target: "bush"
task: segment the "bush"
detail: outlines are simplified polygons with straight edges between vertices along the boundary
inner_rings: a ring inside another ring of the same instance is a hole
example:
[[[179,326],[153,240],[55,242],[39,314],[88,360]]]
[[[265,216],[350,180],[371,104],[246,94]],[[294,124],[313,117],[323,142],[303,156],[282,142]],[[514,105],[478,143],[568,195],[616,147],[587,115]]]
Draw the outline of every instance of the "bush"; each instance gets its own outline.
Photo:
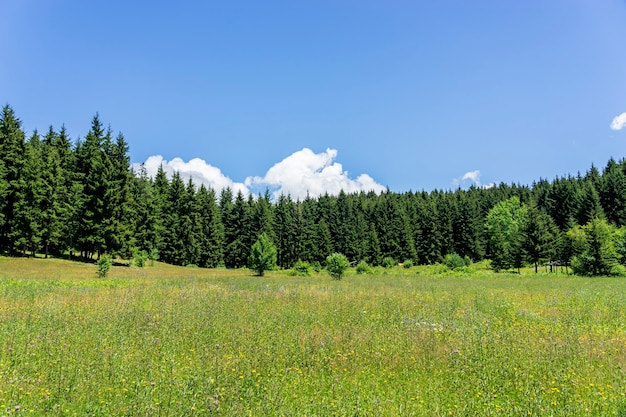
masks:
[[[407,269],[412,268],[414,265],[412,260],[405,260],[403,264],[403,267]]]
[[[146,260],[149,258],[148,254],[145,250],[139,251],[138,250],[134,252],[134,262],[137,267],[142,268],[145,266]]]
[[[338,253],[333,253],[327,257],[326,262],[327,266],[325,267],[333,279],[337,280],[341,280],[346,269],[348,269],[350,265],[348,260],[345,255]]]
[[[100,257],[100,258],[97,262],[98,273],[98,277],[101,278],[105,278],[107,275],[113,264],[113,261],[110,255],[104,255]]]
[[[382,266],[386,268],[391,268],[396,266],[397,264],[396,260],[394,258],[390,257],[384,257],[382,261]]]
[[[191,263],[189,264],[187,264],[186,267],[187,268],[195,269],[198,268],[198,265]]]
[[[293,276],[310,276],[311,274],[311,266],[308,262],[300,260],[298,260],[294,265],[292,269],[290,274]]]
[[[369,264],[366,261],[362,260],[357,264],[356,269],[357,274],[370,274],[372,273],[372,269]]]
[[[445,256],[444,260],[444,264],[450,269],[452,270],[466,266],[467,266],[466,261],[461,256],[456,253],[452,253]]]

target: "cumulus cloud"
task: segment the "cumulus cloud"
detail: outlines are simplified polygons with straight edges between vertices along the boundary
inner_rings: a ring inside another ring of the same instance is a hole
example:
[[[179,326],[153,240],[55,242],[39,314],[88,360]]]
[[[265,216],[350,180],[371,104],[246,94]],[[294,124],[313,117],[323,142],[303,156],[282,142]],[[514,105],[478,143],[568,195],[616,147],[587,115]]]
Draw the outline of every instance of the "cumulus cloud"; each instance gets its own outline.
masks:
[[[469,182],[473,183],[475,186],[487,189],[487,188],[491,188],[495,186],[495,183],[484,184],[486,185],[481,184],[480,177],[481,173],[480,170],[470,171],[465,173],[462,177],[453,179],[453,184],[456,186],[460,186],[466,184]]]
[[[610,126],[611,129],[616,131],[621,130],[626,127],[626,112],[624,112],[614,118]]]
[[[143,164],[133,163],[133,168],[135,172],[139,172],[142,164],[149,177],[154,177],[160,165],[170,179],[174,172],[179,172],[182,178],[186,179],[191,178],[194,184],[198,186],[202,184],[219,192],[224,188],[229,187],[236,193],[241,190],[243,194],[248,194],[248,188],[242,183],[235,182],[223,174],[220,169],[209,164],[205,161],[199,158],[194,158],[187,162],[184,161],[180,158],[174,158],[169,161],[165,160],[161,155],[150,156]]]
[[[343,170],[342,164],[333,161],[337,156],[337,150],[329,149],[317,154],[307,148],[294,153],[272,166],[263,177],[253,176],[247,177],[244,183],[236,182],[223,174],[220,169],[213,166],[198,157],[186,162],[177,157],[167,162],[161,155],[151,156],[143,164],[133,163],[134,172],[139,172],[143,165],[148,176],[154,177],[161,165],[170,179],[174,172],[179,172],[182,178],[191,178],[196,185],[202,184],[215,190],[219,193],[223,188],[230,187],[236,193],[241,190],[246,195],[250,193],[252,189],[260,190],[269,189],[273,191],[273,197],[277,198],[280,194],[290,195],[293,199],[304,199],[308,194],[314,198],[324,194],[337,195],[342,190],[347,193],[366,191],[373,191],[379,193],[385,191],[386,187],[376,182],[373,178],[366,174],[362,174],[353,179],[349,178],[349,173]]]
[[[352,180],[339,162],[333,162],[337,156],[337,149],[328,149],[324,152],[316,154],[311,149],[303,148],[277,163],[268,170],[264,177],[248,177],[245,182],[246,186],[251,187],[256,186],[267,187],[274,190],[274,197],[284,194],[296,199],[304,199],[308,194],[314,197],[327,193],[335,196],[342,190],[347,193],[366,191],[373,191],[379,193],[385,191],[386,187],[376,182],[373,178],[366,174],[362,174]]]

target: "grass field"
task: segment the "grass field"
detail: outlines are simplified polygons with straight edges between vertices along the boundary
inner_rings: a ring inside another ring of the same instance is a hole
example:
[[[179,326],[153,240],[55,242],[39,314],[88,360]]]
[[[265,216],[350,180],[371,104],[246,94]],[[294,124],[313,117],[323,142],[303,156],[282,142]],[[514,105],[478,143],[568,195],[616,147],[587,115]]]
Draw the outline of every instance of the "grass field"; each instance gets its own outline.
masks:
[[[160,265],[144,268],[114,267],[107,279],[98,279],[95,266],[58,260],[0,258],[0,415],[69,416],[552,416],[626,416],[626,280],[615,278],[581,278],[562,275],[506,275],[442,276],[417,268],[372,275],[349,274],[343,281],[332,281],[328,276],[292,277],[277,271],[260,278],[247,271],[205,270]]]

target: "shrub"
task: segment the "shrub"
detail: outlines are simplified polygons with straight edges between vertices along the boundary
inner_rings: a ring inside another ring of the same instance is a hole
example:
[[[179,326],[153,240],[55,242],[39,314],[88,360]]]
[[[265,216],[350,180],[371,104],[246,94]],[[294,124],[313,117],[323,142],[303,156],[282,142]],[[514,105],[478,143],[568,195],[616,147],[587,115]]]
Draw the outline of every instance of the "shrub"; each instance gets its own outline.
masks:
[[[445,256],[444,261],[444,263],[449,269],[454,270],[454,269],[462,267],[467,266],[466,262],[461,256],[456,253],[452,253]]]
[[[382,266],[386,268],[391,268],[396,266],[397,264],[397,263],[394,258],[390,257],[384,257],[382,261]]]
[[[338,253],[333,253],[327,257],[326,262],[327,266],[325,267],[333,279],[337,280],[341,280],[346,269],[348,269],[350,264],[348,260],[345,255]]]
[[[362,260],[357,264],[356,269],[357,274],[368,274],[372,273],[372,269],[369,264],[366,261]]]
[[[141,251],[137,250],[134,253],[134,262],[137,267],[142,268],[145,266],[146,261],[149,257],[147,252],[144,250]]]
[[[311,266],[308,262],[300,260],[298,260],[294,265],[291,271],[291,275],[294,276],[310,276],[311,274]]]
[[[187,263],[186,268],[190,268],[193,269],[198,268],[198,265],[191,263],[189,264],[188,265]]]
[[[403,266],[404,268],[408,269],[414,266],[413,261],[409,259],[404,261]]]
[[[110,255],[104,255],[100,257],[100,258],[97,262],[98,273],[98,277],[102,278],[106,277],[113,264],[113,261]]]

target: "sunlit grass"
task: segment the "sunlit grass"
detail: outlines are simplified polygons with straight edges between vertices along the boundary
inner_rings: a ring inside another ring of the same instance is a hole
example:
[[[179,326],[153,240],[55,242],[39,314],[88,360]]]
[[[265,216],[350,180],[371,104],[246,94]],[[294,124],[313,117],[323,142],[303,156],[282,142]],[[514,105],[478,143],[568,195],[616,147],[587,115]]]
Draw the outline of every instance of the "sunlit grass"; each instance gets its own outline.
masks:
[[[625,410],[626,359],[626,281],[614,278],[579,278],[567,276],[499,275],[486,272],[472,277],[433,275],[419,268],[380,271],[375,275],[350,274],[339,282],[322,273],[312,277],[292,277],[283,272],[271,272],[261,279],[249,271],[210,270],[162,266],[142,268],[116,266],[105,280],[97,278],[95,266],[59,260],[0,258],[0,416],[12,414],[98,416],[192,416],[215,415],[347,416],[540,415],[614,415]]]

